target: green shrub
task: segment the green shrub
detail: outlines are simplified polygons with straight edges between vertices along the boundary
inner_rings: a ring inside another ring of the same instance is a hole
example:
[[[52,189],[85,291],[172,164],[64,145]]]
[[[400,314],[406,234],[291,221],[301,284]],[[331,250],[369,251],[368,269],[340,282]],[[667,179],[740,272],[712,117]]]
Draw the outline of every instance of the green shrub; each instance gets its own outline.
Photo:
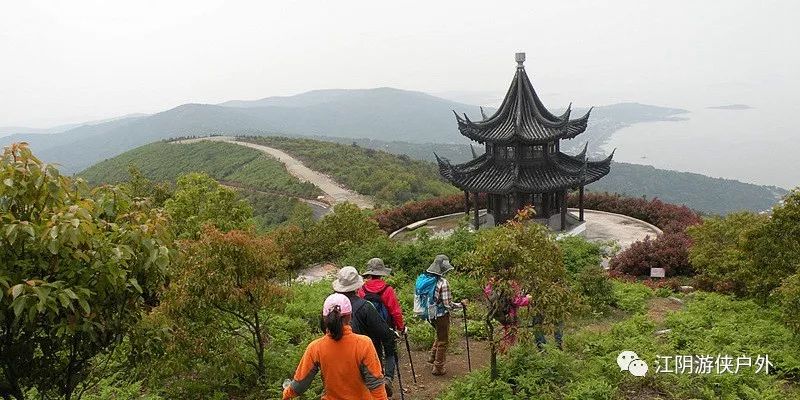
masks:
[[[467,325],[467,332],[469,337],[482,340],[488,339],[488,329],[484,321],[468,320]]]
[[[288,294],[283,314],[288,317],[299,318],[305,321],[317,332],[319,332],[319,322],[321,315],[322,306],[325,298],[333,292],[330,280],[324,280],[313,284],[293,284]]]
[[[500,381],[494,381],[490,380],[489,375],[486,371],[470,374],[468,379],[460,379],[454,382],[445,395],[440,398],[443,400],[514,400],[519,398],[514,395],[510,384]]]
[[[570,273],[577,274],[587,267],[594,267],[600,265],[602,257],[601,247],[596,244],[590,242],[579,236],[568,236],[557,241],[562,251],[565,266]]]
[[[603,269],[595,266],[583,268],[574,278],[578,290],[584,303],[590,307],[593,312],[604,312],[611,305],[615,304],[615,296],[614,287],[611,280]]]
[[[646,311],[647,305],[647,301],[654,296],[652,289],[643,284],[614,281],[613,284],[613,289],[616,306],[620,309],[628,312],[639,313]]]
[[[415,318],[407,322],[408,330],[408,336],[412,349],[429,351],[433,344],[435,337],[435,328],[429,323]],[[458,345],[463,336],[463,323],[460,319],[458,320],[451,319],[451,323],[449,331],[448,346],[448,352],[458,354],[462,352],[462,346]]]
[[[616,398],[617,394],[617,389],[604,380],[600,379],[587,379],[587,380],[575,382],[569,385],[565,388],[567,393],[564,398],[566,400],[582,400],[586,399],[599,400],[611,400]]]
[[[502,398],[537,399],[594,399],[647,398],[716,400],[721,399],[781,399],[798,398],[797,382],[800,375],[800,348],[796,343],[796,337],[781,323],[777,312],[751,301],[738,300],[717,294],[700,292],[688,299],[685,308],[669,315],[665,324],[673,331],[665,336],[654,336],[655,323],[645,315],[637,314],[612,325],[608,331],[581,329],[566,336],[564,352],[551,348],[542,353],[530,350],[531,344],[519,344],[500,360],[498,381],[490,382],[487,367],[457,380],[441,398],[446,399],[479,399]],[[719,375],[655,373],[657,355],[707,355],[751,355],[768,354],[776,372],[768,375],[751,371]],[[650,370],[645,378],[635,377],[619,369],[615,359],[621,350],[632,350],[649,363]],[[625,290],[643,292],[638,285],[625,284]]]
[[[755,270],[761,267],[754,264],[751,255],[746,249],[746,244],[755,230],[769,222],[769,217],[748,212],[742,212],[728,215],[724,217],[712,217],[705,219],[702,224],[687,228],[687,232],[694,242],[689,251],[689,259],[697,274],[697,280],[703,288],[744,296],[752,294],[752,290],[756,287],[755,282],[759,277]]]
[[[96,386],[86,393],[82,398],[86,400],[105,400],[109,399],[122,400],[161,400],[164,398],[156,394],[147,393],[140,381],[130,383],[123,380],[121,374],[116,374],[110,377],[106,378],[99,381]]]
[[[784,280],[777,293],[784,320],[791,329],[800,335],[800,272]]]

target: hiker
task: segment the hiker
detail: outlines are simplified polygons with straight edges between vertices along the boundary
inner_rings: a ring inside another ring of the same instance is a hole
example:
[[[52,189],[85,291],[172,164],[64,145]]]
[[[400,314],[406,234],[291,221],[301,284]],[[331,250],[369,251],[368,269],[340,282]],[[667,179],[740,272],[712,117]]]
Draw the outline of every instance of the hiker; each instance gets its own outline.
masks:
[[[535,342],[537,347],[541,350],[543,350],[543,346],[547,343],[543,328],[544,316],[541,314],[536,314],[531,321],[535,331]],[[561,351],[563,348],[563,330],[564,326],[563,321],[559,321],[554,328],[554,338],[556,343],[556,347]]]
[[[282,399],[285,400],[300,396],[307,390],[318,372],[322,372],[324,391],[322,399],[331,400],[371,399],[379,400],[388,399],[377,353],[368,337],[353,333],[351,326],[352,316],[352,305],[349,299],[341,294],[332,294],[326,298],[322,311],[325,336],[311,342],[306,349],[293,378],[284,389]]]
[[[417,316],[429,321],[435,329],[436,336],[428,358],[428,363],[433,364],[432,374],[437,376],[446,374],[445,365],[449,335],[450,313],[463,307],[461,303],[453,302],[450,287],[445,275],[454,268],[446,255],[437,255],[434,261],[426,271],[417,278],[415,288],[415,300],[414,311]]]
[[[354,333],[367,335],[372,341],[383,368],[386,384],[386,391],[389,397],[393,396],[392,378],[395,371],[396,339],[397,337],[386,322],[382,318],[372,303],[359,297],[357,292],[364,284],[363,278],[353,266],[345,266],[339,270],[337,277],[333,282],[333,290],[344,295],[351,301],[353,311],[351,325]]]
[[[383,277],[391,275],[391,269],[386,267],[381,258],[374,258],[368,261],[366,271],[361,275],[366,278],[366,282],[358,291],[359,296],[371,302],[376,308],[388,325],[396,331],[403,334],[407,333],[407,329],[404,323],[402,311],[401,307],[394,289],[384,281]]]
[[[526,306],[530,303],[531,295],[524,295],[518,283],[514,281],[510,282],[511,289],[511,293],[507,294],[503,294],[493,291],[494,278],[484,287],[484,293],[487,299],[497,302],[497,308],[492,317],[502,325],[503,329],[503,337],[500,344],[500,352],[505,353],[509,348],[515,344],[519,324],[518,315],[519,308]]]

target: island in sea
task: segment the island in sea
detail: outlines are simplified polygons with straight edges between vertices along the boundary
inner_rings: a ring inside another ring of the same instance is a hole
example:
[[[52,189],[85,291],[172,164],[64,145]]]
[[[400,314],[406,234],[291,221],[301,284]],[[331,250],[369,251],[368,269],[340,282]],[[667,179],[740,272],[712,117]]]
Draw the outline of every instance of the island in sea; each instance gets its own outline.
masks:
[[[730,105],[725,105],[706,107],[709,109],[730,110],[746,110],[753,109],[754,107],[744,104],[728,104]]]

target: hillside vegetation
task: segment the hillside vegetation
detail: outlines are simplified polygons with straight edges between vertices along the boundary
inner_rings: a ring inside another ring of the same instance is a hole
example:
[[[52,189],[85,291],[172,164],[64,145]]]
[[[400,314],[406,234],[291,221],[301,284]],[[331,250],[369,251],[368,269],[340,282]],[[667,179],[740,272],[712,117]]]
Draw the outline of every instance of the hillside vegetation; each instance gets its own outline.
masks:
[[[360,139],[317,137],[310,139],[267,137],[251,137],[246,140],[283,149],[301,159],[311,168],[330,175],[344,185],[360,193],[369,195],[386,204],[397,205],[409,200],[416,200],[456,193],[456,189],[440,180],[434,164],[433,152],[456,162],[464,162],[472,157],[470,146],[461,144],[428,144]],[[170,146],[160,142],[140,147],[100,163],[80,173],[92,183],[112,183],[127,179],[127,165],[137,165],[149,179],[173,181],[178,175],[191,171],[203,171],[222,181],[236,182],[243,186],[258,190],[284,192],[306,198],[317,193],[309,184],[302,184],[286,173],[282,165],[257,151],[232,144],[205,142]],[[658,198],[669,203],[682,204],[706,214],[726,214],[742,210],[757,211],[768,210],[787,190],[776,187],[750,184],[728,179],[714,178],[698,174],[660,169],[649,166],[624,163],[613,163],[611,173],[602,179],[588,186],[589,191],[618,193],[634,197]],[[260,160],[251,166],[246,160]],[[474,149],[480,154],[483,150],[478,146]]]
[[[281,149],[300,159],[308,167],[328,175],[349,188],[363,194],[373,196],[377,201],[389,205],[398,205],[411,200],[417,200],[458,193],[457,189],[439,178],[438,170],[432,163],[415,160],[403,155],[399,156],[358,146],[333,143],[307,139],[299,139],[280,137],[246,137],[241,140]]]
[[[710,214],[725,214],[742,210],[757,211],[767,210],[773,206],[779,198],[787,194],[787,190],[778,187],[751,184],[729,179],[715,178],[699,174],[661,169],[650,166],[617,162],[613,162],[610,174],[587,187],[588,191],[619,193],[634,197],[658,198],[669,203],[682,204],[699,211]],[[315,139],[346,144],[355,143],[361,147],[385,151],[390,153],[406,155],[413,159],[435,162],[433,152],[454,162],[463,162],[472,158],[470,146],[465,144],[418,143],[364,139],[353,139],[322,137],[315,137]],[[473,145],[476,152],[481,155],[483,150],[480,145]],[[589,156],[597,160],[604,155],[598,154]],[[579,151],[564,150],[571,154]]]
[[[367,211],[342,203],[319,221],[297,220],[264,234],[251,230],[253,210],[208,176],[197,173],[182,176],[173,194],[154,189],[134,174],[132,182],[90,189],[36,159],[25,145],[17,145],[0,154],[0,216],[0,316],[0,392],[2,399],[281,399],[281,383],[292,375],[309,342],[320,337],[320,306],[331,291],[330,280],[308,285],[291,280],[299,268],[323,262],[362,267],[373,257],[381,257],[393,271],[387,281],[395,288],[408,328],[408,341],[418,366],[419,385],[408,384],[406,398],[423,400],[550,399],[556,400],[699,399],[797,399],[800,394],[800,349],[797,345],[800,314],[800,191],[795,191],[754,228],[755,215],[700,221],[688,229],[691,237],[687,275],[656,281],[606,272],[600,265],[607,248],[575,236],[558,240],[540,225],[523,223],[525,211],[512,223],[475,232],[459,226],[448,238],[420,234],[415,242],[391,241]],[[447,254],[457,268],[448,275],[454,299],[468,299],[464,319],[452,321],[447,377],[431,378],[423,361],[434,337],[432,326],[412,314],[415,278],[437,254]],[[502,293],[529,293],[534,301],[519,310],[519,340],[504,353],[495,346],[504,336],[495,316]],[[649,220],[665,229],[682,219],[680,207],[634,199],[602,199],[606,205]],[[644,378],[620,370],[614,361],[622,349],[632,350],[651,367]],[[564,323],[563,351],[547,343],[539,352],[530,337]],[[472,372],[464,376],[463,358],[466,335],[472,347]],[[660,360],[693,355],[692,362],[670,370]],[[304,398],[320,398],[322,379],[314,379]],[[672,254],[656,253],[649,260],[657,267],[671,262]],[[702,288],[703,277],[720,278],[721,288]],[[399,366],[408,378],[408,358],[401,357]],[[678,289],[685,284],[701,289],[688,294]],[[488,283],[499,296],[484,295]],[[529,324],[539,314],[542,326]]]
[[[244,187],[255,190],[289,195],[306,198],[312,198],[322,193],[317,187],[310,183],[300,181],[288,173],[282,163],[257,150],[229,143],[215,142],[201,142],[186,144],[157,142],[143,146],[97,164],[80,173],[90,184],[116,183],[128,180],[128,166],[135,166],[148,178],[155,181],[165,181],[174,182],[178,176],[191,172],[204,172],[221,182],[234,182]]]

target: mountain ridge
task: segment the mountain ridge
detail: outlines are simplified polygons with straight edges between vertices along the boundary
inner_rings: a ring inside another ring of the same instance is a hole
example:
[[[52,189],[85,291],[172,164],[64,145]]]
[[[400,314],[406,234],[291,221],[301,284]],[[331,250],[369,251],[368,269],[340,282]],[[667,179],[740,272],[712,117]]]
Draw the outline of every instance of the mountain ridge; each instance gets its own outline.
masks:
[[[156,140],[185,136],[203,136],[212,134],[243,135],[323,136],[364,139],[368,138],[395,141],[465,144],[470,143],[458,131],[452,112],[466,113],[479,119],[480,107],[444,99],[422,92],[383,87],[370,89],[322,89],[289,96],[276,96],[253,100],[235,100],[218,104],[187,103],[150,115],[118,119],[93,125],[85,124],[58,134],[19,134],[0,138],[0,145],[16,141],[27,141],[39,157],[46,161],[60,164],[65,173],[74,173],[102,160]],[[629,103],[595,107],[586,135],[590,145],[590,151],[599,151],[599,145],[619,127],[638,122],[669,119],[685,110]],[[582,147],[583,143],[564,142],[565,148]]]

